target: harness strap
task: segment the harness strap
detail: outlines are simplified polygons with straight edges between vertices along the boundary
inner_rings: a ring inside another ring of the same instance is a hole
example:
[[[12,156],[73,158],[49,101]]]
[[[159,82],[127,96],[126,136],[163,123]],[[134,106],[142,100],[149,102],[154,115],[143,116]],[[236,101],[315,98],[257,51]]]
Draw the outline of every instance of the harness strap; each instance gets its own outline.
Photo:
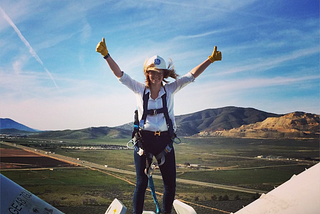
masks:
[[[160,113],[163,113],[165,118],[169,133],[169,134],[172,139],[176,137],[174,132],[173,125],[172,121],[169,116],[167,104],[167,94],[165,89],[164,87],[165,92],[166,93],[162,95],[162,101],[163,107],[159,109],[148,109],[149,91],[147,94],[145,93],[146,89],[145,87],[143,94],[143,114],[140,123],[141,128],[145,123],[146,121],[146,117],[149,115],[154,116],[152,115],[156,115]]]
[[[166,93],[162,96],[162,97],[163,104],[164,114],[168,128],[169,134],[172,139],[175,137],[174,131],[173,129],[173,125],[172,121],[169,116],[167,104]]]
[[[170,152],[171,152],[171,151],[173,147],[173,143],[171,141],[171,143],[167,145],[165,149],[157,155],[155,156],[157,160],[158,164],[158,166],[160,166],[164,164],[165,160],[165,155]]]
[[[143,112],[140,122],[139,126],[141,127],[139,128],[143,128],[144,125],[146,121],[146,119],[148,112],[147,113],[148,107],[149,93],[147,94],[145,94],[146,89],[145,87],[143,94]]]

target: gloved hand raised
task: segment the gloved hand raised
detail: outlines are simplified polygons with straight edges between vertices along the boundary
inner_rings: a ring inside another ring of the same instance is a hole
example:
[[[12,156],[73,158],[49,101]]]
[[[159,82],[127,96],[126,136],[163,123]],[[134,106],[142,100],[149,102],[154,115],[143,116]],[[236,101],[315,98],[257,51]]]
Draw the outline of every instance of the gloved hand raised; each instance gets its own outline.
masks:
[[[102,41],[99,42],[96,48],[96,52],[98,52],[104,57],[108,55],[108,52],[105,41],[105,38],[102,38]]]
[[[222,57],[222,56],[220,51],[217,51],[217,46],[214,46],[214,49],[212,55],[208,57],[212,64],[214,61],[221,61]]]

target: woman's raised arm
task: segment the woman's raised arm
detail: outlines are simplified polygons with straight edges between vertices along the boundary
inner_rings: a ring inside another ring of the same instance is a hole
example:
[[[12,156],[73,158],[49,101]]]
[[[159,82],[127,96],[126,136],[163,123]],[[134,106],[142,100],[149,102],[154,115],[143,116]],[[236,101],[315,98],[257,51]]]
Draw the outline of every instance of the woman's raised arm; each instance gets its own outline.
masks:
[[[221,52],[219,51],[217,51],[217,46],[215,46],[213,51],[212,55],[211,55],[203,62],[191,70],[192,75],[196,78],[212,63],[215,61],[221,61],[222,57]]]
[[[100,53],[107,62],[110,68],[113,72],[115,76],[119,78],[122,77],[123,73],[117,63],[113,60],[108,51],[106,46],[105,39],[106,38],[102,38],[102,41],[99,42],[96,48],[96,51]]]

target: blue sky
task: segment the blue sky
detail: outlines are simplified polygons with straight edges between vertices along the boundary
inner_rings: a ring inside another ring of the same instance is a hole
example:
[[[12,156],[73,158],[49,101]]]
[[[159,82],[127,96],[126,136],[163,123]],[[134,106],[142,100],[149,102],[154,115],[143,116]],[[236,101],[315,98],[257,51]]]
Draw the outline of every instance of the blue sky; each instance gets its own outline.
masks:
[[[95,52],[95,47],[102,37],[105,37],[109,52],[122,69],[138,81],[144,82],[142,69],[145,59],[156,54],[161,56],[167,61],[171,58],[179,75],[183,75],[202,62],[211,54],[215,44],[222,53],[222,61],[213,63],[197,80],[175,95],[175,115],[181,115],[206,109],[228,106],[250,107],[269,112],[283,114],[298,111],[320,114],[319,31],[319,0],[270,0],[266,1],[256,0],[217,0],[181,1],[143,0],[139,1],[123,0],[102,1],[76,0],[47,0],[43,1],[25,0],[1,0],[0,5],[0,117],[13,119],[34,129],[49,130],[76,129],[99,126],[117,126],[131,121],[136,107],[134,94],[117,80],[100,54]]]

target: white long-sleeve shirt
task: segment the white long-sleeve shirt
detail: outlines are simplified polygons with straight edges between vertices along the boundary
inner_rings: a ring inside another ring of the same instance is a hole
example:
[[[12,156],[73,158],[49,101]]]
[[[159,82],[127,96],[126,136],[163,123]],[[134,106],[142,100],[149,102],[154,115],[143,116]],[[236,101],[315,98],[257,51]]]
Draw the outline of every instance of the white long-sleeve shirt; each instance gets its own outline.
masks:
[[[178,79],[173,82],[168,83],[161,87],[158,97],[156,99],[152,99],[150,89],[146,88],[145,84],[143,84],[133,79],[127,74],[123,72],[122,77],[118,79],[121,83],[125,85],[135,93],[136,97],[137,104],[139,116],[140,121],[143,113],[143,95],[144,89],[146,94],[149,92],[148,109],[159,109],[163,107],[162,102],[162,98],[161,98],[164,93],[167,93],[167,102],[168,112],[169,116],[172,121],[174,130],[176,131],[176,125],[174,115],[174,94],[188,84],[194,81],[194,76],[190,72]],[[143,128],[144,130],[153,131],[167,131],[168,129],[165,118],[163,113],[155,115],[148,115],[146,119],[145,124]]]

